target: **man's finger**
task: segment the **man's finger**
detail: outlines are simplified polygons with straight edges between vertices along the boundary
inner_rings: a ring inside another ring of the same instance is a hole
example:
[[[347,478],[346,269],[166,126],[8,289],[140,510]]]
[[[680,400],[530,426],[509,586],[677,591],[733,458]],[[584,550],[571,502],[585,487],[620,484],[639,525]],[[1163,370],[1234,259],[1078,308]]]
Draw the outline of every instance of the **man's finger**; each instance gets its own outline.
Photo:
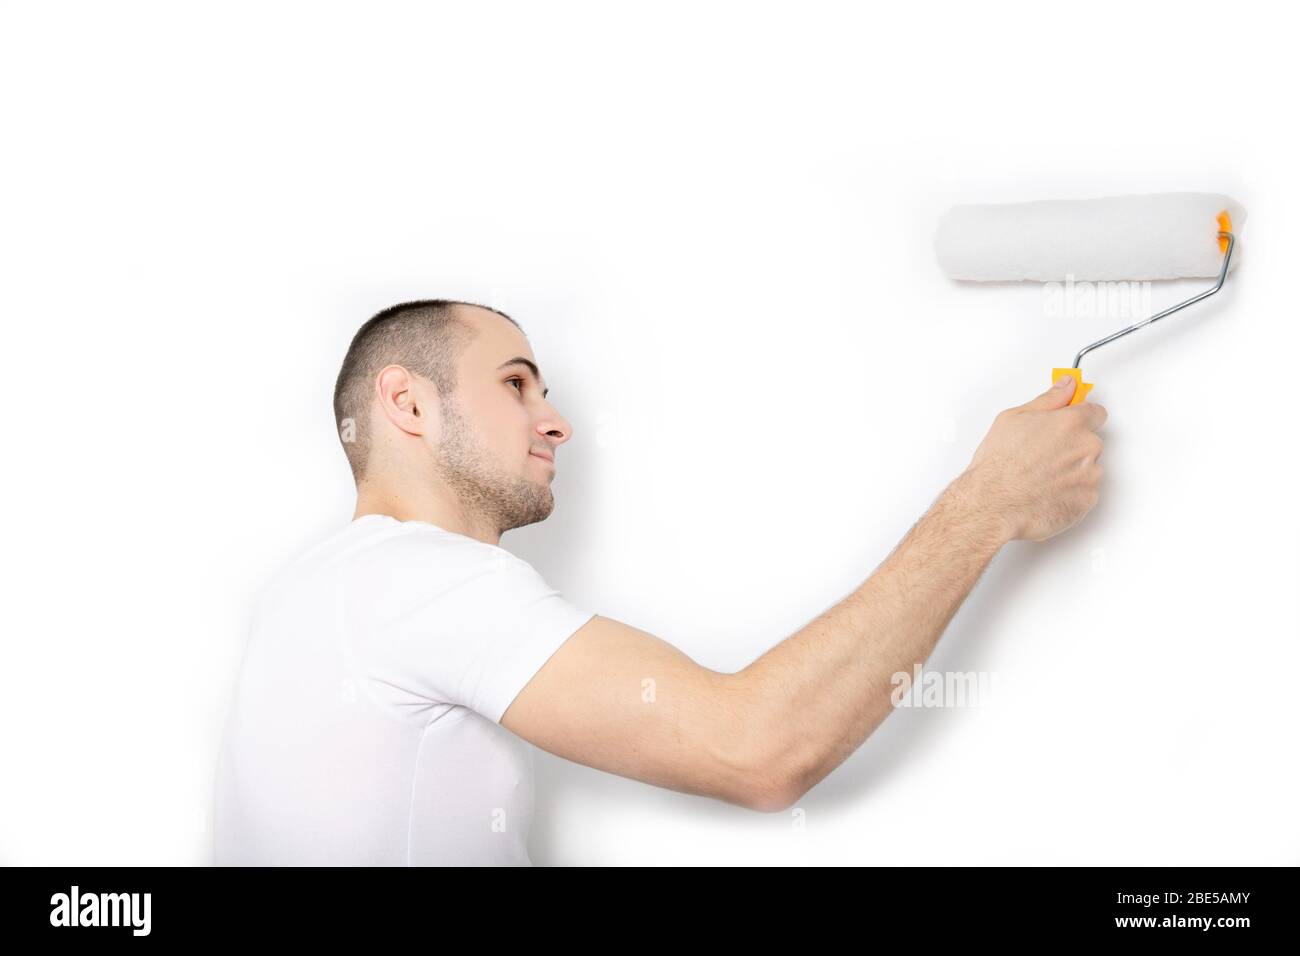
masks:
[[[1091,430],[1096,431],[1102,427],[1108,418],[1108,413],[1104,406],[1091,402],[1082,402],[1075,407],[1082,416],[1084,421]]]
[[[1060,408],[1068,405],[1074,393],[1076,385],[1075,379],[1068,375],[1064,375],[1048,389],[1027,403],[1023,407],[1031,409],[1049,409]]]

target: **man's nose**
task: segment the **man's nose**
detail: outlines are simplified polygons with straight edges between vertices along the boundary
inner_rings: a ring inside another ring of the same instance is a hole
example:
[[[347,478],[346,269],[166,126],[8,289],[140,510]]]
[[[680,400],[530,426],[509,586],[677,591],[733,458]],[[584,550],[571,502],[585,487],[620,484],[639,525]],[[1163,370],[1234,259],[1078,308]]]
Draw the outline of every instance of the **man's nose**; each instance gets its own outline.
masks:
[[[537,427],[538,432],[547,438],[548,442],[555,446],[565,443],[572,437],[572,427],[567,420],[552,409],[538,422]]]

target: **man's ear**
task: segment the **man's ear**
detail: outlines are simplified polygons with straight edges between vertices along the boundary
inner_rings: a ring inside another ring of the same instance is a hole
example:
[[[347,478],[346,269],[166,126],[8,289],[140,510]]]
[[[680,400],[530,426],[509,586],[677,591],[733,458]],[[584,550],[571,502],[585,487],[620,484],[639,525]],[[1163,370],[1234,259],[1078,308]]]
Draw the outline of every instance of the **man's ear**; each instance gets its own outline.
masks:
[[[422,391],[416,378],[405,367],[398,365],[389,365],[380,371],[375,380],[379,405],[388,420],[405,433],[414,436],[422,436],[430,425],[430,409],[421,396]]]

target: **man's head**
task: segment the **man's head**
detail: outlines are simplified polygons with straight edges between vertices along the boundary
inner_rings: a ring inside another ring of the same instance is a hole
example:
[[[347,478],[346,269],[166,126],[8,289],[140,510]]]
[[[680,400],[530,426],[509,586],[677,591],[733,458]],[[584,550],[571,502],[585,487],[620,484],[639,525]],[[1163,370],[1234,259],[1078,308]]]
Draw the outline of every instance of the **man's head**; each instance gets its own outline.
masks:
[[[425,300],[396,305],[379,313],[364,324],[353,339],[337,379],[334,397],[336,423],[358,487],[379,488],[390,494],[437,492],[451,497],[460,513],[503,531],[546,519],[555,506],[551,490],[555,449],[571,436],[571,425],[546,401],[546,390],[530,346],[519,325],[503,313],[480,305],[442,300]]]

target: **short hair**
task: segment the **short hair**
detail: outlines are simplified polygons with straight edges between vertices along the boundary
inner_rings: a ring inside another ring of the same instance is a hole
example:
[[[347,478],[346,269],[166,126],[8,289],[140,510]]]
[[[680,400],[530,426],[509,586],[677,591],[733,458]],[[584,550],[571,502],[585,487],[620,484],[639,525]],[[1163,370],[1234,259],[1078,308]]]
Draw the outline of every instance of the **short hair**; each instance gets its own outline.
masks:
[[[335,384],[333,403],[336,427],[355,480],[359,483],[364,475],[370,454],[369,410],[373,395],[374,381],[379,371],[390,364],[397,364],[432,381],[442,397],[450,395],[456,388],[456,371],[459,357],[478,333],[455,312],[458,305],[487,309],[518,325],[511,317],[496,309],[475,303],[440,299],[429,299],[401,303],[382,310],[363,324],[354,336],[345,356]]]

